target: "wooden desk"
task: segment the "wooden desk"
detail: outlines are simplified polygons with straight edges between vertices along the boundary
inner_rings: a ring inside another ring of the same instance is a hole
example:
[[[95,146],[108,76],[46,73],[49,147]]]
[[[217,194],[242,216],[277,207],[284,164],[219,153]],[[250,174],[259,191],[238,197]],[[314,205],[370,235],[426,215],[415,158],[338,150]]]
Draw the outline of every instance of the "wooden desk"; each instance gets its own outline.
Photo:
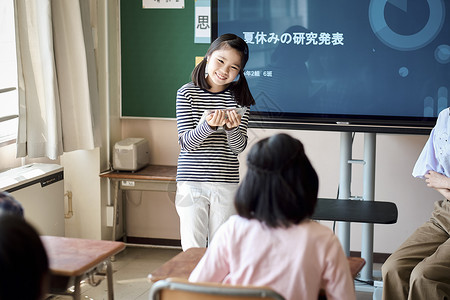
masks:
[[[80,283],[82,279],[93,277],[97,270],[101,270],[104,265],[106,265],[106,272],[108,288],[108,300],[114,299],[113,290],[112,269],[110,257],[117,254],[125,248],[125,244],[121,242],[60,237],[54,236],[40,236],[46,250],[49,260],[51,274],[50,291],[51,294],[56,294],[71,295],[76,300],[80,299]],[[74,286],[74,293],[68,292],[68,288]]]
[[[170,277],[174,277],[188,279],[190,274],[203,256],[207,248],[190,248],[185,251],[181,252],[165,263],[160,267],[147,276],[151,282],[155,282]]]
[[[204,254],[207,248],[191,248],[183,252],[181,252],[171,259],[150,274],[148,276],[149,281],[154,282],[171,277],[174,277],[187,279]],[[349,266],[353,278],[356,278],[357,275],[361,270],[365,264],[365,260],[361,258],[357,257],[348,257]]]
[[[123,221],[124,239],[126,242],[126,222],[125,217],[126,215],[124,201],[126,197],[124,191],[129,190],[154,191],[159,191],[176,192],[176,178],[177,166],[149,165],[135,172],[121,171],[110,171],[100,174],[100,177],[111,179],[114,185],[113,220],[112,241],[114,241],[116,236],[117,226],[116,220],[118,215],[118,201],[119,191],[122,191],[122,201],[123,213],[122,212]]]

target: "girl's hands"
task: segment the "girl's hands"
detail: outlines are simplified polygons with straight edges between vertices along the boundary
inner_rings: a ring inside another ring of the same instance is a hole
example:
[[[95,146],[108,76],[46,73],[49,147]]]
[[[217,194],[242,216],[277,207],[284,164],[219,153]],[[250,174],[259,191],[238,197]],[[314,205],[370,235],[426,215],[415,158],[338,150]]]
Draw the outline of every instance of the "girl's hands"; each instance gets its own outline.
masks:
[[[216,110],[205,118],[209,126],[214,129],[217,129],[217,126],[224,126],[225,124],[227,115],[225,111],[223,110]]]
[[[239,126],[241,122],[241,117],[235,110],[231,109],[232,110],[216,110],[205,118],[209,126],[214,129],[217,129],[217,126],[223,126],[225,130],[229,130],[231,129]]]
[[[228,110],[227,113],[227,117],[225,123],[225,127],[223,127],[227,130],[229,130],[231,129],[239,126],[241,122],[241,116],[234,110]]]

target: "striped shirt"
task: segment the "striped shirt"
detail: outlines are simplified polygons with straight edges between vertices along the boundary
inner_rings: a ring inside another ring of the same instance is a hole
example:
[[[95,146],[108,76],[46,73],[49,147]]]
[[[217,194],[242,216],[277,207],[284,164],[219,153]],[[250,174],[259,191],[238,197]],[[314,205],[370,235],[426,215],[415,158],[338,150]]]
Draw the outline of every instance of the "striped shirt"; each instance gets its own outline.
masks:
[[[247,130],[249,114],[249,108],[242,118],[239,126],[228,131],[222,129],[214,130],[205,122],[198,124],[205,110],[228,109],[237,108],[241,107],[235,101],[231,92],[227,89],[218,93],[211,93],[196,86],[191,82],[181,87],[177,92],[176,113],[177,119],[178,141],[181,148],[178,160],[177,175],[177,181],[217,182],[224,183],[239,183],[239,162],[237,157],[245,148],[247,144]]]

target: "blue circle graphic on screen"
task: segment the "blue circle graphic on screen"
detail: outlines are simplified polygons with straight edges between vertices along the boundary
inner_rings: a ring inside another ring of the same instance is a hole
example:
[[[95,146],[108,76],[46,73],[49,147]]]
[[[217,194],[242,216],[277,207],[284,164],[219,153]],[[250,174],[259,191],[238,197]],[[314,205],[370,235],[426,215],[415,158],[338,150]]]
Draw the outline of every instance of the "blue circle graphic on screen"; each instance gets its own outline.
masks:
[[[401,67],[399,70],[399,75],[402,77],[407,77],[409,73],[409,71],[407,67]]]
[[[434,54],[435,54],[435,59],[440,63],[445,64],[450,62],[450,46],[448,45],[441,45],[437,47]]]
[[[444,22],[445,16],[444,0],[420,0],[423,1],[427,1],[429,8],[429,14],[428,21],[422,29],[416,33],[409,35],[402,35],[395,32],[389,27],[385,19],[384,14],[385,7],[388,2],[407,13],[407,0],[371,0],[369,7],[369,19],[371,27],[376,36],[386,45],[396,50],[407,51],[415,50],[423,47],[430,43],[438,34],[440,31]]]

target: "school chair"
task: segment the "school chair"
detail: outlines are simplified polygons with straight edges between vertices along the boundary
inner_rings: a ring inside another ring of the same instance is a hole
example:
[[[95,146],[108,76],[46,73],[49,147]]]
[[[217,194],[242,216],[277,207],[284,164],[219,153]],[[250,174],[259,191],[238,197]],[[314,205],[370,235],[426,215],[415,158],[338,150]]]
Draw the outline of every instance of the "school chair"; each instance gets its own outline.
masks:
[[[216,283],[196,283],[190,282],[185,279],[177,278],[169,278],[157,281],[151,286],[149,300],[224,300],[228,299],[239,300],[259,300],[264,299],[281,300],[285,300],[284,297],[268,287],[246,286],[239,286]]]

